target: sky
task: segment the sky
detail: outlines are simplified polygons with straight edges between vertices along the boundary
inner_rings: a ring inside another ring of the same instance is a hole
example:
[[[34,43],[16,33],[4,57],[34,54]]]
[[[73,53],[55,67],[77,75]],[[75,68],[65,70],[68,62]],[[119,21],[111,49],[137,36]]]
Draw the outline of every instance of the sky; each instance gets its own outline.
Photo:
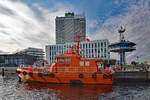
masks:
[[[0,0],[0,38],[1,42],[0,43],[1,47],[0,49],[0,53],[7,53],[7,52],[11,53],[28,47],[45,48],[45,45],[55,44],[55,20],[56,16],[64,16],[64,13],[69,12],[74,12],[77,14],[85,14],[86,18],[86,30],[87,36],[92,40],[105,39],[109,39],[110,43],[115,42],[119,40],[119,36],[117,31],[120,26],[124,26],[126,28],[125,37],[126,39],[136,43],[137,44],[136,48],[137,50],[131,53],[127,53],[127,57],[129,61],[132,60],[137,60],[135,56],[139,56],[139,60],[150,60],[150,4],[150,0]],[[111,53],[111,58],[118,58],[116,54]]]

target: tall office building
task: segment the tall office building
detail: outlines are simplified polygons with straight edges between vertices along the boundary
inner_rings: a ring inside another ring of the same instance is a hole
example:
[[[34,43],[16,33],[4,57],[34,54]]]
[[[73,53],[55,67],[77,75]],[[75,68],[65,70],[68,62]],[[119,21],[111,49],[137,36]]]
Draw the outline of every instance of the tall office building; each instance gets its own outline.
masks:
[[[56,25],[56,44],[62,44],[72,42],[76,41],[75,40],[75,38],[76,32],[81,35],[86,35],[86,20],[84,15],[76,15],[73,13],[65,13],[65,16],[63,17],[56,17],[55,21]],[[81,41],[85,41],[85,37],[83,37],[79,40]]]

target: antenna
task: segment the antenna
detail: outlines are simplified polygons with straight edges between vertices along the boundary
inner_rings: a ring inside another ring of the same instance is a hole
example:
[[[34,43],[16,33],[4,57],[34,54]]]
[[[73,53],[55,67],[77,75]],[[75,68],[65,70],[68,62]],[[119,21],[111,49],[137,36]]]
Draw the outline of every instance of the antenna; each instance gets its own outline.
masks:
[[[118,30],[118,31],[120,34],[120,42],[122,41],[126,41],[125,40],[123,33],[125,32],[125,28],[121,26]]]

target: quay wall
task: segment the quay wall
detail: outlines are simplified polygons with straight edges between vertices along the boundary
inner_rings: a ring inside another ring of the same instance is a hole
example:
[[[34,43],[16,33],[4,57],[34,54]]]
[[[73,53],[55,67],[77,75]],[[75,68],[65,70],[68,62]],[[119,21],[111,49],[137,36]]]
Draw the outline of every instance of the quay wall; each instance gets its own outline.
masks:
[[[2,76],[4,70],[4,75],[15,74],[16,74],[16,71],[17,67],[0,67],[0,73]]]
[[[150,71],[117,71],[116,73],[115,71],[114,78],[115,82],[145,82],[150,80]]]

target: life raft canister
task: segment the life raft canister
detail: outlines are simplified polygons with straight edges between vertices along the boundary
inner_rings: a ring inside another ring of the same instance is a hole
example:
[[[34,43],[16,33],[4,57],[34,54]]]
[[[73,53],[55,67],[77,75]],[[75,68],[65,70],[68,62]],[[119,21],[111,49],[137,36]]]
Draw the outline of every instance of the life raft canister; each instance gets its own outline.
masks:
[[[103,76],[104,79],[110,78],[108,79],[112,79],[113,75],[112,77],[112,74],[106,75],[105,73]]]
[[[112,79],[113,75],[111,74],[110,73],[109,78]]]
[[[108,78],[108,75],[104,74],[103,73],[103,78],[106,79]]]
[[[106,67],[105,70],[105,74],[104,72],[103,78],[106,79],[107,78],[112,79],[113,75],[112,77],[112,73],[109,67]]]

